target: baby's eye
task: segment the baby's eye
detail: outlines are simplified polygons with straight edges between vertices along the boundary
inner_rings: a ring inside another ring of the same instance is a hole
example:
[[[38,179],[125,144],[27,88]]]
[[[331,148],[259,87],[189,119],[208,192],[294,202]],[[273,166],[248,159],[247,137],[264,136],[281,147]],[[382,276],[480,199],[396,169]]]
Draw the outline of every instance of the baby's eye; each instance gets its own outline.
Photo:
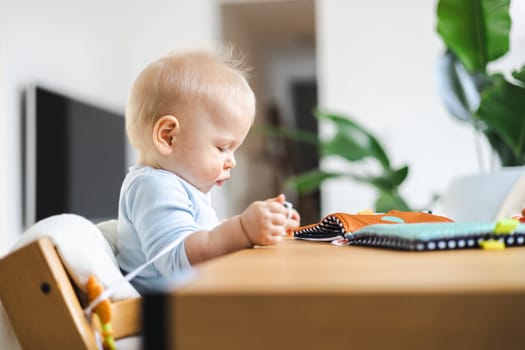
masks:
[[[218,146],[217,145],[217,149],[221,152],[226,152],[227,150],[227,148],[226,147]]]

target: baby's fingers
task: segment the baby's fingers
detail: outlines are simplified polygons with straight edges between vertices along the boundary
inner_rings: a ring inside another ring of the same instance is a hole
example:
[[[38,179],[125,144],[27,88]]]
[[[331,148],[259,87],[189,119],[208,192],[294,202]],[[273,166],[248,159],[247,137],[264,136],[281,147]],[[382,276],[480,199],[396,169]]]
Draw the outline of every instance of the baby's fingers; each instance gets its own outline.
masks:
[[[272,235],[272,236],[267,238],[267,245],[275,245],[279,244],[279,243],[282,239],[282,235]]]
[[[278,243],[282,238],[284,230],[283,226],[281,225],[272,225],[268,227],[267,227],[265,232],[262,238],[264,246],[265,245],[274,245]]]
[[[283,194],[279,194],[279,195],[273,198],[269,199],[269,201],[272,201],[282,204],[285,202],[285,195]]]

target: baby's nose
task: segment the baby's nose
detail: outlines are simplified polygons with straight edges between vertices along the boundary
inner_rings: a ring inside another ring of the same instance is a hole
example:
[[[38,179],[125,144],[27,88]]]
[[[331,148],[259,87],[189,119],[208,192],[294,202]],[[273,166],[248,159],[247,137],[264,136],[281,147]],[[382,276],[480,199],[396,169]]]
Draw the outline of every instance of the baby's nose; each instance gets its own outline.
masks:
[[[225,168],[234,168],[236,165],[236,160],[233,154],[231,154],[231,155],[227,157],[225,164]]]

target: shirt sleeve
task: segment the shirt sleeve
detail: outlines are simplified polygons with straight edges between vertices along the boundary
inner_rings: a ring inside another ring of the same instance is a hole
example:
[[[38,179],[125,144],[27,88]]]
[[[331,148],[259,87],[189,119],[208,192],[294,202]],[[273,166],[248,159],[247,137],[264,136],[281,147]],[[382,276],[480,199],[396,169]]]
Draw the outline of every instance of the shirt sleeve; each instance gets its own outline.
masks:
[[[181,184],[177,181],[167,176],[150,176],[146,175],[138,178],[131,184],[128,190],[127,202],[129,218],[136,230],[146,260],[150,260],[165,247],[180,237],[185,237],[199,229],[193,217],[195,209],[191,200]],[[174,247],[171,251],[160,257],[153,264],[162,275],[169,276],[182,269],[191,267],[186,254],[183,239],[180,244]]]

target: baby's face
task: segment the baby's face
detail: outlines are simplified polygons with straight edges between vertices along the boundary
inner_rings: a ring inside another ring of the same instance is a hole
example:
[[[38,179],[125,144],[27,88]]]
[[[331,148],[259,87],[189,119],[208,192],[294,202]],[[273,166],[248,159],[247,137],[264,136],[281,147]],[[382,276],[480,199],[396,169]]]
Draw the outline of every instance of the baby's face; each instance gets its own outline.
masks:
[[[172,159],[171,166],[173,172],[187,181],[204,193],[208,192],[215,186],[220,186],[230,178],[230,170],[234,168],[236,164],[234,153],[243,142],[252,124],[253,119],[251,115],[247,115],[238,110],[223,108],[201,108],[192,115],[188,115],[185,119],[181,120],[181,129],[175,140],[175,148]]]

